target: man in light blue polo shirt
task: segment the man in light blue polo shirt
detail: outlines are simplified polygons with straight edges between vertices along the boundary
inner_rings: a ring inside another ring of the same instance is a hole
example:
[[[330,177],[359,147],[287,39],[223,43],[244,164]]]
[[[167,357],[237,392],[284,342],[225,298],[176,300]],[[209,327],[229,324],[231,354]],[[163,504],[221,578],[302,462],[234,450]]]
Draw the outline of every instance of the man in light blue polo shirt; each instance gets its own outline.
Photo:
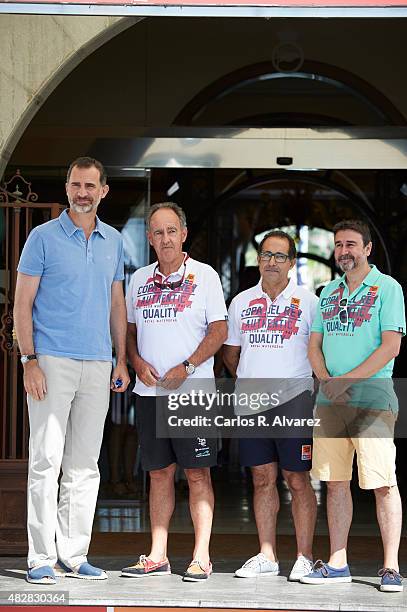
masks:
[[[378,573],[381,578],[380,590],[387,592],[401,591],[403,587],[398,564],[398,553],[401,531],[402,511],[395,470],[394,424],[397,402],[391,379],[395,357],[399,354],[401,339],[406,329],[403,292],[398,282],[368,263],[372,242],[368,226],[362,222],[349,220],[339,223],[333,228],[335,243],[335,260],[344,275],[328,284],[322,292],[312,330],[309,348],[309,357],[314,371],[321,383],[317,414],[321,419],[322,435],[314,434],[314,452],[312,470],[313,476],[327,482],[327,509],[331,551],[328,563],[322,563],[300,581],[309,584],[326,584],[352,581],[347,561],[347,541],[352,518],[352,499],[350,489],[354,454],[356,450],[360,488],[374,490],[378,519],[384,548],[384,568]]]
[[[123,393],[129,384],[125,353],[126,313],[122,284],[124,276],[122,239],[119,233],[96,216],[97,207],[108,191],[105,172],[101,162],[85,157],[74,161],[68,170],[66,188],[69,207],[59,217],[32,229],[20,257],[15,299],[14,322],[24,370],[24,384],[27,395],[30,425],[28,492],[28,538],[29,544],[27,581],[35,583],[54,584],[56,573],[76,578],[98,580],[107,578],[106,572],[89,564],[87,557],[99,484],[98,460],[111,389]],[[112,373],[112,354],[111,333],[115,344],[117,364]],[[62,470],[61,476],[58,500],[58,479]]]

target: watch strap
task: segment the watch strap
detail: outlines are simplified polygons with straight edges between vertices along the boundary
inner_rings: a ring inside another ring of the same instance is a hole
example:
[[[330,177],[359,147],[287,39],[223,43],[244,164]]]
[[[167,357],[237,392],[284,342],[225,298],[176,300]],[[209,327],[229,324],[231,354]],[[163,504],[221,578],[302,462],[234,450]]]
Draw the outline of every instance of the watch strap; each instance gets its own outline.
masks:
[[[37,355],[35,354],[30,354],[28,355],[24,354],[20,356],[22,357],[20,358],[22,363],[26,363],[29,361],[37,359]]]
[[[196,369],[196,366],[189,361],[187,360],[185,360],[182,362],[186,369],[187,374],[189,375],[194,373]]]

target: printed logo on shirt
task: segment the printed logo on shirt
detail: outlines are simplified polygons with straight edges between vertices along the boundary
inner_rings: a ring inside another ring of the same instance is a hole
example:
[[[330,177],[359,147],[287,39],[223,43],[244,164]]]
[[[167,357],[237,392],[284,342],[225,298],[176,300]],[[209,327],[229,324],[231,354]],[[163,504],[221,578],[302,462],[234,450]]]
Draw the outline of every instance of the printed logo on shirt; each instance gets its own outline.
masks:
[[[308,461],[312,459],[312,446],[310,445],[302,445],[301,448],[301,460],[306,461]]]
[[[301,321],[300,299],[295,297],[291,297],[291,302],[289,306],[282,307],[276,303],[268,305],[266,297],[261,297],[250,301],[248,307],[244,308],[241,313],[241,333],[249,334],[249,341],[252,347],[257,346],[277,348],[282,348],[285,342],[288,342],[293,336],[297,335]]]
[[[357,328],[370,323],[375,308],[379,286],[370,286],[367,291],[362,295],[358,294],[344,305],[339,304],[343,299],[343,295],[345,287],[342,284],[328,296],[322,299],[320,305],[324,327],[328,335],[342,335],[349,336],[354,334]],[[344,319],[341,322],[340,313],[342,310],[346,311]]]
[[[142,316],[145,321],[175,321],[179,312],[183,312],[187,308],[191,308],[197,286],[195,283],[195,275],[191,273],[187,275],[181,286],[175,289],[161,289],[154,284],[153,277],[149,277],[144,285],[139,287],[134,307],[142,311]]]

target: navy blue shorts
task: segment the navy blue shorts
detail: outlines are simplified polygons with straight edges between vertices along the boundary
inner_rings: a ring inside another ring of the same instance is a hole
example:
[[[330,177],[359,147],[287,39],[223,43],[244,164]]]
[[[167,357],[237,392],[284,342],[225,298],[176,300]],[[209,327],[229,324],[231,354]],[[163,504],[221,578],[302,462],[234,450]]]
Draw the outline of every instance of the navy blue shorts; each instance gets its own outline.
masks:
[[[141,463],[144,470],[149,471],[162,469],[175,462],[183,469],[212,467],[217,465],[218,439],[206,438],[206,433],[202,432],[202,437],[190,438],[157,438],[156,434],[157,418],[157,398],[153,396],[142,396],[136,395],[136,423],[138,432],[141,455]]]
[[[299,438],[281,437],[279,438],[255,438],[239,439],[239,459],[241,465],[250,467],[264,465],[270,463],[277,462],[282,469],[289,471],[297,472],[310,471],[312,463],[312,437],[308,438]],[[312,418],[314,402],[312,394],[307,391],[281,406],[287,416],[292,416],[300,413],[302,417]],[[276,415],[273,409],[261,414],[267,417],[266,419],[272,421]]]

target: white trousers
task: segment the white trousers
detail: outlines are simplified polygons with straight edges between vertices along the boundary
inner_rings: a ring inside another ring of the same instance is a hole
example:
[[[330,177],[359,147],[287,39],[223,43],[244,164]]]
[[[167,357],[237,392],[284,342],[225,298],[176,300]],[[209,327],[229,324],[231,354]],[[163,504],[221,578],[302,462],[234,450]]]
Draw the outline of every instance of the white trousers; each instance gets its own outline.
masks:
[[[28,485],[28,540],[29,544],[28,567],[48,565],[53,566],[58,558],[69,566],[74,567],[86,561],[91,535],[100,478],[98,467],[98,459],[102,441],[104,424],[109,404],[111,362],[78,360],[44,355],[38,355],[39,364],[46,378],[47,393],[43,401],[35,401],[28,395],[28,404],[30,428]],[[58,500],[58,480],[62,469],[62,474],[60,482]]]

